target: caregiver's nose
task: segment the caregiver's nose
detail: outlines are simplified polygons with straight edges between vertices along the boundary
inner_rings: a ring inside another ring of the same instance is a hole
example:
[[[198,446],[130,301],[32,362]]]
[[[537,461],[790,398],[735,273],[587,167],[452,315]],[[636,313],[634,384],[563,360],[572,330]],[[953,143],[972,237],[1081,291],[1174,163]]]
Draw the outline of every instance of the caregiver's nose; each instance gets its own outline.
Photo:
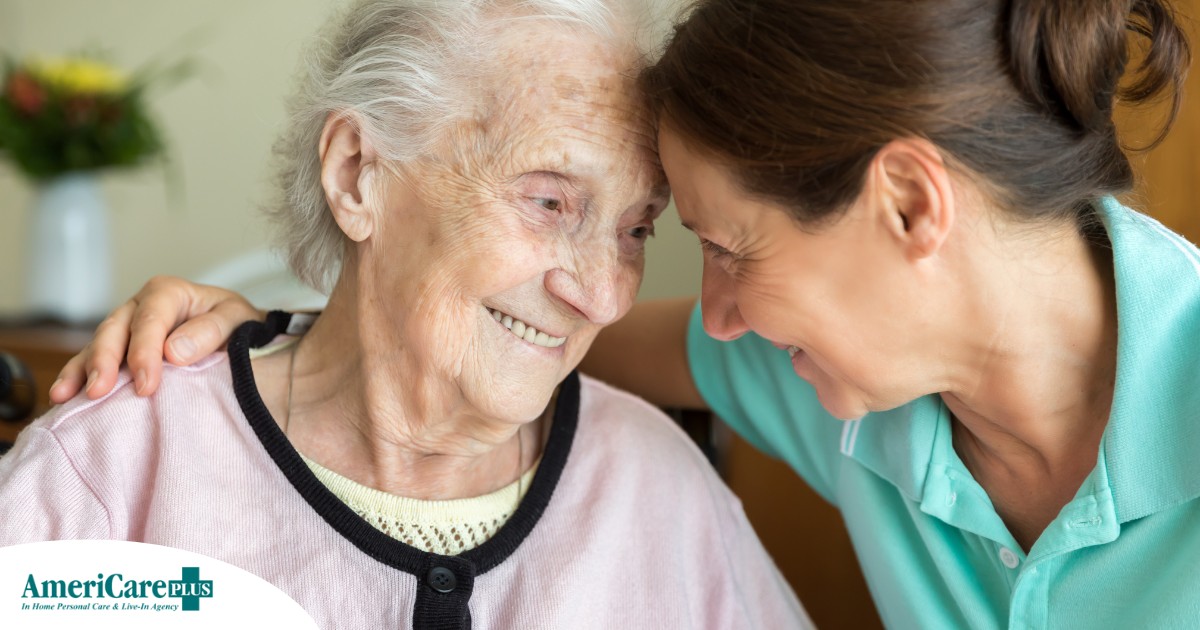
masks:
[[[702,280],[701,310],[704,330],[709,336],[721,341],[733,341],[750,330],[742,317],[737,304],[733,284],[722,270],[713,269],[706,262]]]

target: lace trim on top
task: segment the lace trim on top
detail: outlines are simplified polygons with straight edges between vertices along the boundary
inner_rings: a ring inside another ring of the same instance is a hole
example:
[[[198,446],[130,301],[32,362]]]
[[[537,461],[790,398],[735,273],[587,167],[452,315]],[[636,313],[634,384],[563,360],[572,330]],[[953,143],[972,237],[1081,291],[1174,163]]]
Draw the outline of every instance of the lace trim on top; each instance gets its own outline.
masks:
[[[494,536],[512,515],[529,487],[540,461],[536,463],[516,482],[487,495],[473,498],[438,501],[417,500],[386,493],[358,483],[324,467],[301,454],[302,458],[317,478],[340,500],[371,525],[385,534],[422,551],[451,556],[476,548]]]

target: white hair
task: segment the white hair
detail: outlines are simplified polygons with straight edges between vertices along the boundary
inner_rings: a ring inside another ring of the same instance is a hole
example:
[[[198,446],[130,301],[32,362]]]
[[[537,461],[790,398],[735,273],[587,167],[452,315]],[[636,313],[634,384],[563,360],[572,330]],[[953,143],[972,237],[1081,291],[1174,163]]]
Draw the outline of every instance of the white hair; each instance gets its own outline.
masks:
[[[340,273],[347,240],[330,213],[322,183],[318,143],[329,114],[351,114],[361,133],[371,142],[381,160],[399,165],[426,155],[465,109],[479,105],[480,94],[469,94],[469,82],[457,80],[472,66],[470,55],[493,48],[480,37],[494,37],[504,30],[480,28],[495,20],[517,17],[558,21],[610,40],[617,49],[631,49],[645,66],[656,60],[677,12],[676,0],[359,0],[335,17],[315,40],[302,65],[299,84],[288,105],[288,121],[275,147],[277,189],[275,198],[264,210],[278,228],[278,243],[299,280],[327,294]]]

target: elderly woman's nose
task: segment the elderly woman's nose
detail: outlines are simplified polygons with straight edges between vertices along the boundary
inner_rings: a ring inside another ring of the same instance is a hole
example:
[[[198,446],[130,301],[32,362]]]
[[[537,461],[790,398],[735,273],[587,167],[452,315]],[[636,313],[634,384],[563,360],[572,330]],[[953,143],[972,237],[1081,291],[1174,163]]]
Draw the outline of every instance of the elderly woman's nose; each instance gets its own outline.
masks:
[[[610,324],[620,317],[623,303],[631,302],[628,296],[623,295],[630,291],[629,282],[623,282],[620,266],[602,261],[584,261],[574,271],[556,267],[545,275],[546,288],[554,295],[587,318],[590,322],[601,325]]]

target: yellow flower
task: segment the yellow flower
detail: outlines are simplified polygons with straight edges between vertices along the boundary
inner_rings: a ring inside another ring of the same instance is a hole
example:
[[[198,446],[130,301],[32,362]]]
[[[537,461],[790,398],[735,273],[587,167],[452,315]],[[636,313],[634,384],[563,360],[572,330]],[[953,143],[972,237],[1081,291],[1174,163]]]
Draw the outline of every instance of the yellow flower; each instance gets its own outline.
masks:
[[[105,94],[116,94],[122,92],[128,86],[128,79],[126,75],[112,66],[84,58],[52,58],[33,61],[27,64],[31,74],[48,86],[72,95]]]

